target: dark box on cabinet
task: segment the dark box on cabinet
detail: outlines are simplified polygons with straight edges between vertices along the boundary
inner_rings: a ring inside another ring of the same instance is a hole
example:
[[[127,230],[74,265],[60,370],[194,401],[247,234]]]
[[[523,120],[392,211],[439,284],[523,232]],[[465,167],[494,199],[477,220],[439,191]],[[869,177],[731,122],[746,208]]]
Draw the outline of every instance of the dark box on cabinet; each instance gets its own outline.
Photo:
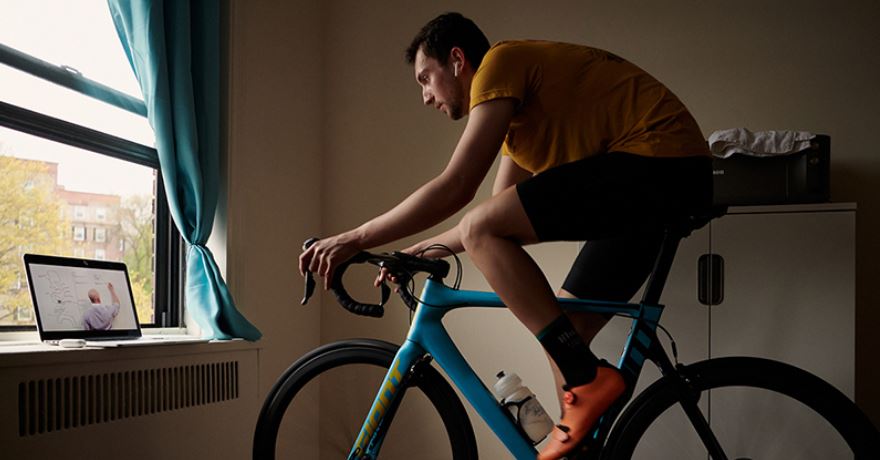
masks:
[[[810,148],[797,153],[782,156],[764,157],[757,157],[740,154],[735,154],[725,159],[715,158],[713,162],[714,186],[714,200],[716,204],[737,205],[762,205],[830,202],[830,137],[826,135],[817,135],[811,142]]]

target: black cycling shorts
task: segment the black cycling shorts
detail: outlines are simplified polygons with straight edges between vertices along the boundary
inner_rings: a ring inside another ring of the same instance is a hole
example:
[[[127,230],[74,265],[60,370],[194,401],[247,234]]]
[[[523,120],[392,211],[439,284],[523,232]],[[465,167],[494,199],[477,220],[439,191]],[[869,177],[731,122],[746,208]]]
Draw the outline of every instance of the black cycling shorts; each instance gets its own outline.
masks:
[[[707,209],[712,203],[712,174],[711,159],[707,157],[656,158],[616,152],[597,155],[547,170],[516,185],[520,200],[540,241],[587,241],[566,278],[563,288],[578,297],[600,300],[627,301],[636,293],[652,269],[662,241],[664,224],[691,213]]]

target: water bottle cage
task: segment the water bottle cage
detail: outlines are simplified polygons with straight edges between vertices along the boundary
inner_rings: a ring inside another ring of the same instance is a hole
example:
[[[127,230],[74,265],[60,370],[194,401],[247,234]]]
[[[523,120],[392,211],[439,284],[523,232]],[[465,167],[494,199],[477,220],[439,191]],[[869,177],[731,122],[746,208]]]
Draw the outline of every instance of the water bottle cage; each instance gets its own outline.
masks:
[[[532,394],[523,399],[518,401],[506,401],[502,402],[502,406],[505,410],[505,412],[512,420],[519,433],[526,439],[531,441],[533,445],[536,445],[545,439],[547,435],[536,441],[532,441],[530,437],[526,432],[521,423],[521,411],[525,404],[535,398]],[[516,412],[515,416],[510,409],[512,407],[516,407]]]
[[[509,410],[510,407],[516,407],[516,413],[515,417],[518,422],[520,417],[519,413],[525,403],[534,398],[530,395],[525,398],[521,400],[517,401],[505,401],[502,403],[504,408]]]

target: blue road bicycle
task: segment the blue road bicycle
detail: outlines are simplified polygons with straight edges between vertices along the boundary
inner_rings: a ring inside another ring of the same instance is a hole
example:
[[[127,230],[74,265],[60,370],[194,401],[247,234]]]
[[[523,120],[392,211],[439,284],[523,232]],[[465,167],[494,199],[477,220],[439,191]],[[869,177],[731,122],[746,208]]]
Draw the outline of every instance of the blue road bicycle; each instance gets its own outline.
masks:
[[[345,340],[321,346],[298,359],[279,378],[265,400],[256,427],[253,451],[254,459],[303,458],[294,445],[290,453],[281,454],[279,428],[287,417],[325,427],[321,439],[321,458],[374,459],[423,459],[434,453],[436,458],[477,459],[478,452],[473,428],[463,404],[452,387],[432,363],[436,363],[516,460],[534,459],[538,451],[466,361],[443,326],[442,318],[454,310],[465,307],[505,308],[496,293],[460,290],[443,284],[451,268],[444,260],[429,260],[401,253],[377,254],[362,252],[338,269],[330,286],[340,304],[353,314],[380,317],[391,290],[383,284],[380,304],[363,304],[351,298],[342,283],[342,274],[350,264],[367,263],[388,269],[400,285],[399,294],[414,314],[406,340],[401,346],[374,339]],[[571,458],[590,459],[671,458],[729,459],[794,458],[785,451],[785,426],[763,423],[752,414],[732,421],[734,426],[761,431],[761,436],[736,436],[710,422],[709,401],[726,391],[748,395],[753,391],[786,401],[801,408],[795,425],[812,418],[810,428],[791,441],[800,444],[811,441],[815,425],[832,434],[824,437],[816,458],[879,459],[878,431],[852,401],[833,386],[804,370],[779,362],[753,357],[716,358],[685,365],[678,362],[673,341],[673,359],[667,354],[656,333],[664,306],[658,302],[680,240],[726,211],[723,207],[667,226],[665,238],[640,303],[601,302],[575,299],[558,299],[565,311],[585,311],[632,318],[631,327],[618,363],[629,390],[599,421],[592,434]],[[297,399],[334,398],[336,405],[361,414],[343,418],[356,424],[348,427],[325,421],[328,413],[297,413]],[[681,439],[662,440],[664,423],[676,417],[691,428],[692,446],[685,447]],[[633,390],[646,360],[656,365],[663,376],[633,398]],[[408,286],[416,273],[428,274],[423,290],[417,298]],[[350,376],[335,387],[321,379],[348,369]],[[448,446],[448,451],[435,453],[437,442],[429,443],[416,439],[426,434]],[[647,449],[639,444],[653,432],[660,432],[661,442],[651,442]],[[306,283],[305,304],[315,288],[310,273]],[[766,438],[783,446],[768,449]],[[434,413],[433,426],[421,421]],[[407,406],[421,407],[406,415]],[[376,382],[368,383],[371,368]]]

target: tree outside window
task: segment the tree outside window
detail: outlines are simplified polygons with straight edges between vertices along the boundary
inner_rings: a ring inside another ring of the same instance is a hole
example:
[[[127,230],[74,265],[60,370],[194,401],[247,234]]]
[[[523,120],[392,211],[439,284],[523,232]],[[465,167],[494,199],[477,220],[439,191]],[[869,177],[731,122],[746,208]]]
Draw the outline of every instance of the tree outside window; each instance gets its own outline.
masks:
[[[26,289],[15,289],[25,277],[23,270],[22,257],[25,252],[50,253],[64,253],[70,251],[71,242],[65,231],[69,224],[61,218],[60,208],[62,204],[52,193],[54,184],[50,179],[49,166],[2,155],[4,149],[0,146],[0,199],[0,287],[0,323],[26,316],[18,311],[31,309],[29,294]]]

